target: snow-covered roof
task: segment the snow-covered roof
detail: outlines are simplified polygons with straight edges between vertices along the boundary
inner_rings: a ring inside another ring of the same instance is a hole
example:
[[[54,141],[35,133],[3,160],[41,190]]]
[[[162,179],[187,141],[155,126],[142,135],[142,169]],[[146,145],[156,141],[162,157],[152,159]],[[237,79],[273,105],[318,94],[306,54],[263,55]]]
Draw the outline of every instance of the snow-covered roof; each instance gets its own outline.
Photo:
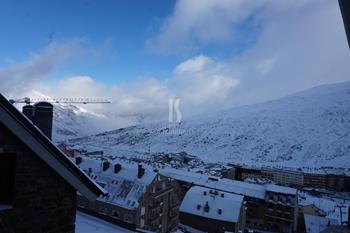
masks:
[[[209,188],[220,190],[226,192],[257,198],[261,199],[265,199],[265,193],[270,185],[270,191],[288,194],[296,195],[297,191],[296,189],[275,185],[268,184],[264,185],[250,183],[229,179],[216,177],[212,177],[207,175],[189,172],[182,170],[174,169],[170,168],[160,169],[159,173],[172,178],[178,180]]]
[[[134,233],[134,231],[129,230],[103,220],[92,216],[81,212],[77,212],[76,217],[76,225],[75,232],[78,233]]]
[[[242,207],[243,196],[225,192],[214,190],[207,188],[196,186],[192,186],[186,194],[182,203],[180,207],[180,212],[183,212],[204,217],[207,218],[236,223],[239,221],[240,211]],[[206,205],[209,207],[206,212]]]
[[[295,195],[297,194],[297,190],[293,188],[282,186],[272,184],[268,184],[267,186],[266,184],[266,191],[274,192],[279,193],[286,194]]]
[[[216,177],[211,177],[206,175],[183,171],[185,170],[178,170],[169,168],[165,168],[167,169],[160,170],[160,173],[166,176],[170,177],[174,179],[183,181],[197,185],[219,190],[232,193],[263,199],[265,198],[265,187],[261,185],[254,184],[228,179]]]
[[[103,172],[103,162],[107,160],[98,159],[94,158],[82,157],[82,161],[78,166],[86,172],[87,172],[91,169],[90,177],[100,185],[106,190],[108,191],[108,195],[98,198],[98,200],[110,203],[129,209],[133,209],[137,208],[139,204],[139,200],[146,191],[147,186],[150,185],[157,175],[158,174],[146,168],[143,177],[138,178],[138,163],[129,163],[114,161],[108,161],[110,164],[108,168]],[[121,164],[121,170],[115,174],[114,168],[115,164]]]
[[[307,233],[318,233],[327,228],[328,226],[333,225],[338,225],[338,221],[334,219],[327,218],[313,215],[304,214],[305,228]]]

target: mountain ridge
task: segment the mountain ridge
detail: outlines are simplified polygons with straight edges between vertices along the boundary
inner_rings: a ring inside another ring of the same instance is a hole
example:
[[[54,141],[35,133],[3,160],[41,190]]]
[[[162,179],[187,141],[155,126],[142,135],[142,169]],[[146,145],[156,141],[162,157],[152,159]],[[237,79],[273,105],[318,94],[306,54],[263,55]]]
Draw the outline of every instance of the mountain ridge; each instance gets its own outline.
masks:
[[[178,124],[160,123],[144,124],[102,133],[83,138],[73,139],[66,142],[71,146],[103,150],[109,155],[140,156],[148,156],[154,153],[174,153],[183,151],[189,154],[197,156],[207,162],[226,162],[244,164],[256,164],[273,166],[282,165],[294,167],[305,166],[317,167],[324,166],[350,167],[349,163],[344,163],[350,157],[350,82],[323,85],[283,97],[279,99],[257,104],[238,107],[212,114],[203,118],[189,119]]]

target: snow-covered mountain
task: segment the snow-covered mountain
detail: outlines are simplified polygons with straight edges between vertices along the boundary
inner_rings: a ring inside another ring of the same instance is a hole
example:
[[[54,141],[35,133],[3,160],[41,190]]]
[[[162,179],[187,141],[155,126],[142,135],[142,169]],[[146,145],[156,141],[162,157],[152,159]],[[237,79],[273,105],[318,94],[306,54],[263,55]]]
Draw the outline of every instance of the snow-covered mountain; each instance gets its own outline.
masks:
[[[258,104],[234,108],[226,111],[186,120],[178,124],[158,123],[146,124],[125,128],[68,141],[69,144],[89,150],[102,149],[107,155],[147,156],[151,153],[170,152],[178,152],[183,151],[199,157],[208,162],[226,162],[276,166],[280,165],[293,167],[304,166],[316,167],[325,166],[350,167],[350,82],[320,86],[276,100]]]
[[[70,104],[69,105],[59,104],[55,104],[54,106],[53,140],[56,141],[67,140],[65,139],[80,137],[89,135],[94,134],[103,130],[99,128],[97,122],[105,120],[103,115],[93,114],[95,113],[88,112],[84,109]]]

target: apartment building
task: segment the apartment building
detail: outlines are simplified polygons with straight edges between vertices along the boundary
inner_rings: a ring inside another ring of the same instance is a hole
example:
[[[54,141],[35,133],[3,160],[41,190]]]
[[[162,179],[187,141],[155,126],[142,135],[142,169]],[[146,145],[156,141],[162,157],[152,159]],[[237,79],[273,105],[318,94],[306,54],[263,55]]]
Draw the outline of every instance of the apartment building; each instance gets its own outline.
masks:
[[[205,232],[225,233],[223,232],[237,232],[244,229],[245,215],[245,209],[243,203],[243,196],[198,186],[193,186],[188,190],[180,207],[179,220],[180,218],[179,228],[183,231],[193,233],[200,231]]]
[[[266,188],[265,202],[267,203],[267,209],[265,214],[266,218],[265,220],[267,228],[273,231],[278,232],[295,232],[297,229],[297,224],[296,224],[298,217],[298,209],[297,190],[286,187],[283,187],[275,185],[268,185]]]
[[[262,169],[261,172],[262,176],[268,179],[273,181],[278,184],[283,186],[298,187],[302,187],[304,184],[304,174],[300,172],[292,170],[288,170],[276,169],[273,170],[269,169]]]
[[[256,168],[250,168],[239,166],[235,166],[230,169],[227,169],[222,172],[222,176],[226,178],[238,180],[242,180],[243,181],[248,178],[265,178],[270,180],[280,185],[298,188],[308,187],[315,188],[322,188],[336,191],[345,192],[350,191],[350,172],[339,169],[320,169],[316,171],[309,171],[285,169],[265,168],[260,169]]]
[[[165,169],[160,171],[162,175],[172,178],[178,182],[181,190],[186,193],[193,186],[198,186],[229,193],[243,196],[243,199],[246,210],[245,223],[245,230],[252,230],[268,232],[283,232],[287,233],[296,232],[298,219],[298,201],[297,190],[293,188],[279,186],[270,184],[264,185],[253,184],[224,178],[212,177],[200,174],[181,171],[174,169]]]
[[[95,203],[90,203],[84,197],[79,195],[77,202],[80,209],[94,215],[122,226],[133,230],[140,229],[163,233],[176,231],[178,219],[178,211],[180,203],[177,194],[176,187],[176,183],[170,179],[154,171],[147,169],[140,164],[134,163],[125,163],[109,161],[102,159],[96,159],[85,157],[77,157],[76,164],[82,169],[98,184],[108,191],[108,195],[99,197]]]

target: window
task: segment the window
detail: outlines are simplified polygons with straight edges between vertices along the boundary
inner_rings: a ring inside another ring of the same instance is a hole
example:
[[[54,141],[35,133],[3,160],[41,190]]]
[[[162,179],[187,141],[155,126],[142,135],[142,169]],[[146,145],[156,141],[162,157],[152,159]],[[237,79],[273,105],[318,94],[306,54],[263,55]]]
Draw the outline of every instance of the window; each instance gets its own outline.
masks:
[[[0,197],[0,205],[11,205],[13,200],[14,192],[15,173],[16,171],[16,155],[14,154],[2,154],[1,152],[0,157],[0,190],[1,188]]]
[[[116,218],[120,218],[120,215],[118,211],[113,211],[113,216]]]

